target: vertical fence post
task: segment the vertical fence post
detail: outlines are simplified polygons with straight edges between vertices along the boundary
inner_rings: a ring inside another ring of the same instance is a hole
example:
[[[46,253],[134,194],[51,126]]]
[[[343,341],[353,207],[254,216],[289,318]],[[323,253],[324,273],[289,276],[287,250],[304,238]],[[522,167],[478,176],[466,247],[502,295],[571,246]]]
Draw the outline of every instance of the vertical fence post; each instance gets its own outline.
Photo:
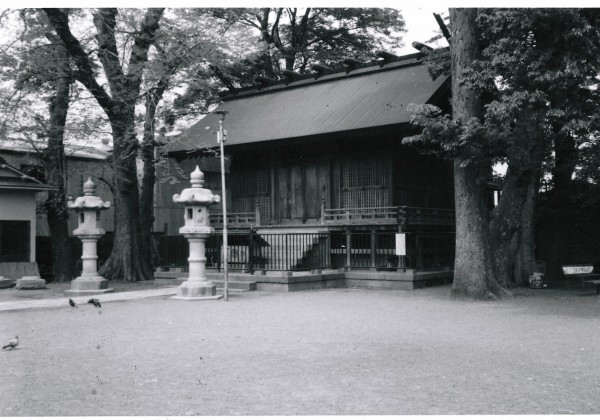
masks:
[[[217,258],[217,272],[221,272],[222,251],[223,241],[223,237],[222,235],[217,237],[217,254],[216,252]]]
[[[254,257],[254,245],[253,247],[254,241],[254,230],[252,226],[251,225],[249,236],[249,247],[248,264],[249,272],[250,274],[254,274],[254,269],[253,265]]]
[[[331,232],[327,232],[327,234],[325,238],[325,244],[324,248],[325,256],[325,267],[328,268],[332,268],[331,257],[331,244],[332,242],[331,237],[332,233]]]
[[[375,271],[377,267],[376,264],[377,251],[376,242],[376,232],[373,228],[370,233],[370,269],[371,271]]]
[[[349,270],[351,266],[351,234],[349,230],[347,230],[346,233],[346,269]]]

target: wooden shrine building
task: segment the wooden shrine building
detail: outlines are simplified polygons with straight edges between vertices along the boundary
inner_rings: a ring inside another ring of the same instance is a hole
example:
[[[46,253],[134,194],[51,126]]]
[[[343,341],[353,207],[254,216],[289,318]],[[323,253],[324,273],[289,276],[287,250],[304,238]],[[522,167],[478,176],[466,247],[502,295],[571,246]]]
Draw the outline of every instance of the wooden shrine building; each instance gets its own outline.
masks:
[[[434,104],[448,110],[449,82],[447,78],[432,79],[419,53],[360,66],[350,60],[343,71],[289,77],[285,82],[261,85],[226,94],[217,110],[226,112],[224,126],[226,132],[228,228],[241,230],[250,229],[274,250],[275,238],[268,235],[314,234],[323,239],[312,239],[292,256],[293,263],[282,268],[288,270],[298,267],[309,269],[333,267],[381,269],[447,267],[453,263],[454,226],[452,165],[435,157],[420,154],[413,148],[402,144],[402,139],[417,132],[411,124],[410,104]],[[216,133],[219,125],[219,116],[211,112],[165,147],[171,160],[171,175],[176,165],[184,176],[189,174],[197,164],[205,174],[206,187],[222,195]],[[160,183],[155,228],[173,236],[181,224],[181,211],[170,203],[172,195],[185,187],[186,183]],[[396,258],[395,233],[406,233],[407,258]],[[211,216],[217,229],[222,223],[221,210],[213,207]],[[311,252],[325,255],[325,261],[311,267]],[[270,260],[262,256],[262,268],[269,270]],[[287,240],[287,249],[298,247],[296,242]]]

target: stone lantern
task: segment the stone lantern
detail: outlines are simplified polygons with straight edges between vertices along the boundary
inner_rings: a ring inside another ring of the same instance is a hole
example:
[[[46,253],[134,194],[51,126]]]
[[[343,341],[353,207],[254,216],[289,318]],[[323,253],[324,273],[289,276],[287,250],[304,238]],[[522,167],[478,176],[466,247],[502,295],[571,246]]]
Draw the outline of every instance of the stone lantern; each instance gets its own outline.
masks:
[[[206,259],[205,240],[215,229],[209,225],[209,205],[220,202],[220,197],[213,194],[211,190],[202,188],[204,183],[204,175],[197,166],[190,176],[191,188],[184,189],[181,193],[173,195],[173,202],[184,205],[184,226],[178,230],[189,242],[189,276],[179,287],[176,299],[196,300],[207,299],[218,299],[224,297],[216,294],[216,287],[212,282],[208,281],[205,273]]]
[[[108,281],[97,273],[97,241],[105,234],[105,230],[99,226],[100,211],[110,208],[110,202],[103,202],[101,198],[94,195],[95,189],[95,185],[90,177],[83,185],[83,191],[84,195],[75,199],[75,201],[69,200],[67,204],[68,208],[74,209],[77,213],[78,227],[73,231],[73,235],[79,237],[82,242],[82,271],[81,276],[72,281],[70,290],[65,291],[66,294],[92,294],[112,292],[114,290],[108,288]]]

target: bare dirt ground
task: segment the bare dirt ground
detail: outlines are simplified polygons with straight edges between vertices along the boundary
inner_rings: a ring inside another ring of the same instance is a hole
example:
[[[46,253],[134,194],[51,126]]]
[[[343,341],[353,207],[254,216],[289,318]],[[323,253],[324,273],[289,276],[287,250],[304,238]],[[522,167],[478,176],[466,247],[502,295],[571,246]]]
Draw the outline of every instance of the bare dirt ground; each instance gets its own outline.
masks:
[[[600,297],[589,292],[560,290],[518,290],[515,297],[489,303],[450,299],[448,285],[411,291],[350,289],[321,290],[287,293],[250,292],[231,295],[229,300],[192,302],[161,298],[106,303],[101,309],[88,305],[73,308],[26,310],[0,313],[0,340],[7,341],[17,333],[22,341],[17,350],[0,352],[0,416],[206,415],[352,415],[501,414],[600,414]]]

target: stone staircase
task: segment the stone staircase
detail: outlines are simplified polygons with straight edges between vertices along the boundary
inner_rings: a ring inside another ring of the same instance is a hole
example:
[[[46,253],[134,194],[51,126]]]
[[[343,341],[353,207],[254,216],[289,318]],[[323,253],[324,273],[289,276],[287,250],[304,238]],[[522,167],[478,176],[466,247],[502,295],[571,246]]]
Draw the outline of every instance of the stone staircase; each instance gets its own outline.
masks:
[[[256,231],[269,246],[264,246],[261,248],[262,252],[261,256],[265,259],[264,268],[270,270],[285,271],[299,269],[303,269],[302,264],[306,256],[319,242],[319,237],[315,236],[306,236],[294,234],[289,234],[289,231],[266,230]],[[301,233],[320,233],[316,231],[304,231]],[[272,236],[268,234],[277,234]]]

